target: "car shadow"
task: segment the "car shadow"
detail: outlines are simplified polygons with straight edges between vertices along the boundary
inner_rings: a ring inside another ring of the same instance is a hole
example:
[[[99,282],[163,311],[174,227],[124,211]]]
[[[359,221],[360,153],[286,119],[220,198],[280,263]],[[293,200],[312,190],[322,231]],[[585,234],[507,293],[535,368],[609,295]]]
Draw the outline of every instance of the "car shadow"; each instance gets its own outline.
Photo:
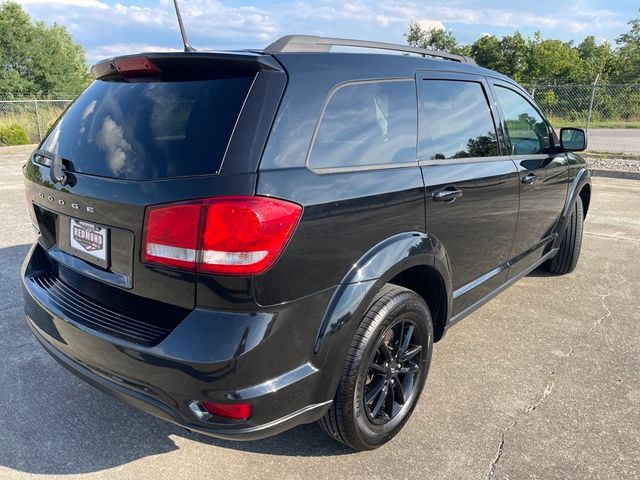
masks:
[[[306,425],[267,439],[250,442],[236,442],[220,440],[193,433],[139,411],[97,390],[73,376],[48,355],[33,336],[24,321],[19,270],[21,262],[28,250],[28,244],[0,249],[1,306],[0,311],[0,349],[4,361],[0,363],[0,404],[4,407],[0,412],[0,465],[14,470],[36,474],[73,474],[94,472],[126,464],[141,458],[165,453],[177,450],[182,438],[221,448],[275,455],[300,456],[323,456],[348,454],[349,450],[330,439],[315,425]]]

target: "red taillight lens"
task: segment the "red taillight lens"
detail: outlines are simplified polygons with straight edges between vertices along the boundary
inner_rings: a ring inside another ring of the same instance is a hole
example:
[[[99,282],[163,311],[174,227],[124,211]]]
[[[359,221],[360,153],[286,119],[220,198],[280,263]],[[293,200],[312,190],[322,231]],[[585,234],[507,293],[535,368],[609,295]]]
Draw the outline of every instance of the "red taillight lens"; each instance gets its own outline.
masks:
[[[198,243],[198,232],[200,221],[201,205],[196,204],[179,205],[153,208],[149,210],[146,222],[144,260],[150,262],[156,262],[178,267],[195,268],[197,259]]]
[[[202,401],[201,403],[208,412],[213,415],[238,420],[246,420],[251,416],[252,412],[252,405],[247,403],[227,404]]]
[[[214,198],[193,202],[149,208],[145,228],[144,261],[192,269],[196,268],[203,272],[238,275],[255,275],[263,272],[273,264],[285,247],[295,228],[302,212],[302,207],[286,201],[264,197],[236,196]]]

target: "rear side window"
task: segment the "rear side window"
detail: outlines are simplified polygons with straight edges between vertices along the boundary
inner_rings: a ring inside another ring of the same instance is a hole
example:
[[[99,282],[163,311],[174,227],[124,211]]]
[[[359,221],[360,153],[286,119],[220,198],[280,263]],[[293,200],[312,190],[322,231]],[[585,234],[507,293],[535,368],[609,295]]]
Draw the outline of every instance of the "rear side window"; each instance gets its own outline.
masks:
[[[43,150],[59,155],[70,164],[71,169],[78,172],[109,177],[139,180],[217,173],[235,124],[254,77],[253,72],[228,78],[220,78],[194,81],[156,82],[95,81],[72,105],[49,133],[41,146]]]
[[[495,126],[483,87],[481,83],[470,81],[436,80],[424,80],[420,120],[420,139],[419,148],[420,158],[430,160],[438,160],[494,156],[498,155],[498,149]]]
[[[508,135],[513,155],[524,155],[545,153],[550,145],[549,129],[545,121],[537,111],[524,97],[512,90],[501,86],[495,86],[496,95],[504,116]]]
[[[417,114],[415,83],[411,80],[405,81],[388,81],[366,82],[348,84],[337,89],[329,99],[319,124],[309,158],[309,164],[312,168],[355,167],[416,162]]]

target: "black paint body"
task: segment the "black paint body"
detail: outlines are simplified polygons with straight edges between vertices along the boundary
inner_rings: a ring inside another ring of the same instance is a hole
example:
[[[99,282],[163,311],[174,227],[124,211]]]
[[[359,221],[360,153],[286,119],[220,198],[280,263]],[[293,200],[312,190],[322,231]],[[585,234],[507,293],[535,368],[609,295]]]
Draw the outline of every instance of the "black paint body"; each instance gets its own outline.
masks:
[[[46,349],[66,367],[96,386],[144,410],[197,431],[228,438],[259,438],[321,417],[333,399],[349,343],[374,294],[388,281],[406,285],[424,296],[433,313],[438,339],[454,323],[553,254],[578,194],[588,201],[591,181],[585,163],[578,155],[560,150],[555,133],[548,155],[510,156],[503,117],[492,96],[495,83],[505,84],[527,96],[520,86],[493,71],[455,62],[402,56],[346,53],[225,54],[185,53],[214,61],[237,62],[256,70],[256,80],[245,103],[218,174],[144,181],[113,179],[72,172],[67,186],[49,182],[49,168],[31,161],[25,166],[26,188],[34,223],[41,233],[23,265],[27,322]],[[470,78],[484,85],[496,128],[499,151],[495,157],[437,161],[420,158],[408,165],[315,172],[307,163],[307,155],[325,102],[336,85],[351,81],[401,79],[414,82],[418,96],[422,79],[427,78]],[[146,206],[196,198],[235,194],[274,196],[303,205],[303,217],[285,250],[272,269],[256,277],[202,275],[141,262],[142,227]],[[70,216],[113,228],[110,266],[102,269],[82,260],[64,245]],[[249,421],[198,421],[187,407],[190,400],[250,401],[254,412]],[[433,194],[449,187],[463,190],[463,196],[450,203],[433,201]],[[525,185],[521,179],[531,171],[538,176],[534,185]]]

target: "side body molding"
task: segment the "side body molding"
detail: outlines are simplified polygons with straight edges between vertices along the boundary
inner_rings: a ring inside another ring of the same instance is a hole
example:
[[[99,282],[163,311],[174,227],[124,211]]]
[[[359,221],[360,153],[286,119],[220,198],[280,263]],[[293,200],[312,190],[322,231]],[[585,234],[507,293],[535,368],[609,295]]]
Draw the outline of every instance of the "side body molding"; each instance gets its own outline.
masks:
[[[558,248],[562,240],[562,235],[567,225],[572,210],[576,202],[580,192],[585,185],[590,185],[591,182],[589,173],[587,168],[582,167],[575,176],[570,186],[566,201],[564,206],[557,226],[556,233],[558,234],[553,244],[552,249]]]
[[[409,268],[417,266],[428,266],[436,269],[443,278],[447,289],[447,319],[451,311],[452,292],[449,262],[443,247],[430,236],[420,232],[405,232],[386,239],[371,249],[352,267],[336,290],[325,313],[316,339],[314,352],[316,365],[324,365],[326,359],[345,358],[350,343],[359,323],[359,319],[363,316],[375,295],[381,287],[399,273]],[[336,372],[325,372],[335,379],[335,387],[339,380],[342,362],[328,361],[325,365],[335,365]]]

